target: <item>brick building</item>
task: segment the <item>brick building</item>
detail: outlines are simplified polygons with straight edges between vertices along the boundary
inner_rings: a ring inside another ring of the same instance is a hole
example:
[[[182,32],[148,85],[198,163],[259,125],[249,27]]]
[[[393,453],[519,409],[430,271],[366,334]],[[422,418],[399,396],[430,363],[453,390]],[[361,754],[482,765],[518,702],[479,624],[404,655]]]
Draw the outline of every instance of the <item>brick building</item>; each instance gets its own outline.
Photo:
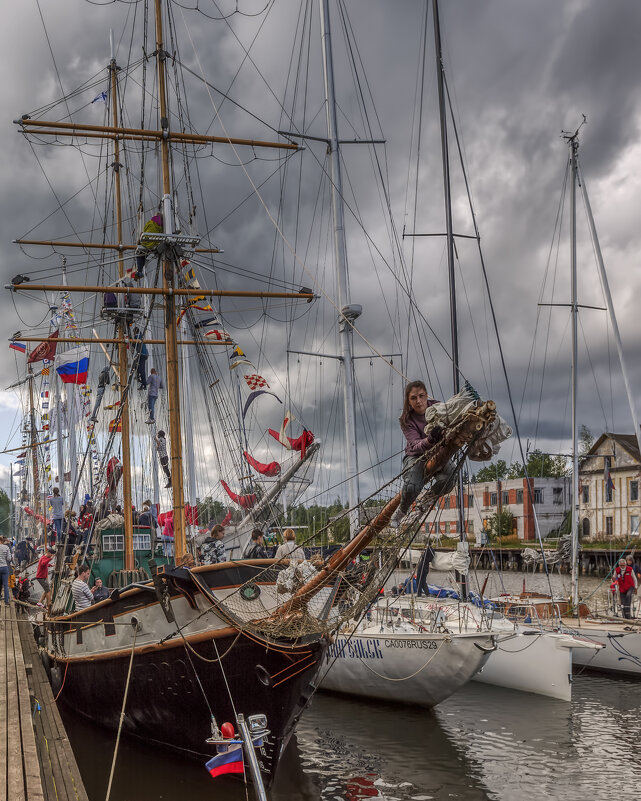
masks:
[[[485,522],[500,510],[511,512],[514,518],[515,533],[524,541],[536,540],[535,515],[538,522],[541,536],[545,537],[561,525],[570,506],[571,482],[570,477],[556,478],[531,478],[532,493],[527,492],[527,479],[512,479],[496,482],[484,482],[468,485],[464,496],[465,528],[470,541],[482,542]],[[457,495],[453,493],[441,499],[437,508],[431,513],[426,522],[426,532],[443,536],[459,536]]]
[[[626,538],[639,535],[639,522],[641,515],[640,487],[641,483],[641,458],[637,441],[634,435],[606,433],[600,436],[582,461],[579,472],[580,499],[579,516],[581,537],[587,539]]]

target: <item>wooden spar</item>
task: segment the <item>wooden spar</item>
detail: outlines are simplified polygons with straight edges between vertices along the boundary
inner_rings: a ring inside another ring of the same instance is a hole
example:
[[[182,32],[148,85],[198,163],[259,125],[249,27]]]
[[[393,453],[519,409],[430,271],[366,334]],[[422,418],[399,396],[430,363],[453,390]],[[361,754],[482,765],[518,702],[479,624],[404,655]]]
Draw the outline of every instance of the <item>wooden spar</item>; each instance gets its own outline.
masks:
[[[50,285],[26,283],[24,284],[7,284],[6,288],[16,291],[57,291],[63,289],[69,292],[102,293],[106,291],[118,294],[138,294],[180,296],[198,296],[213,297],[302,299],[310,301],[315,297],[313,293],[303,292],[262,292],[231,290],[188,289],[174,288],[145,287],[103,286],[71,286],[63,287],[56,285]]]
[[[96,337],[94,338],[57,338],[55,342],[62,343],[66,342],[78,344],[83,343],[112,344],[118,344],[123,340],[116,338],[102,338]],[[229,346],[233,343],[229,341],[204,340],[182,340],[176,343],[178,346],[187,345],[224,346]],[[41,342],[48,341],[49,337],[20,337],[20,342]],[[141,341],[145,344],[154,344],[165,345],[165,339],[145,339]]]
[[[95,243],[90,243],[48,240],[35,240],[15,239],[13,243],[24,245],[37,245],[57,247],[82,248],[91,249],[109,249],[123,251],[129,251],[137,249],[137,245],[133,244]],[[195,248],[192,252],[199,253],[221,253],[220,249],[216,248]]]
[[[189,143],[216,143],[255,147],[260,147],[293,150],[299,150],[298,144],[291,142],[274,142],[239,138],[211,136],[202,134],[194,134],[183,132],[173,132],[168,129],[156,130],[129,128],[114,126],[103,126],[79,123],[52,122],[41,120],[22,119],[15,122],[24,128],[29,127],[35,128],[46,127],[58,130],[46,131],[38,131],[39,134],[48,133],[65,136],[64,131],[70,131],[67,135],[74,136],[83,135],[79,132],[92,132],[100,134],[115,134],[117,139],[125,139],[132,138],[148,140],[159,140],[168,144],[169,141]]]
[[[122,457],[124,530],[124,570],[133,572],[135,565],[133,542],[133,527],[132,504],[130,431],[128,380],[128,370],[126,332],[124,318],[121,318],[118,324],[119,337],[118,348],[118,361],[119,387],[121,402],[121,411],[122,435],[121,439]],[[122,242],[123,237],[121,189],[119,156],[120,152],[119,142],[117,138],[114,142],[114,160],[112,166],[115,183],[114,192],[116,207],[116,225],[118,242]],[[111,76],[111,95],[113,122],[114,126],[118,126],[118,95],[117,78],[118,70],[115,57],[111,58],[109,69]],[[124,278],[125,270],[122,249],[118,256],[118,268],[120,280]]]
[[[224,144],[232,143],[242,146],[248,146],[298,150],[298,146],[290,144],[221,137],[214,137],[198,134],[189,134],[178,132],[173,132],[168,135],[171,142],[195,145],[208,145],[218,142]],[[153,131],[149,136],[149,132],[136,134],[97,133],[81,130],[76,131],[62,130],[38,130],[33,132],[40,137],[46,135],[67,138],[92,139],[90,138],[123,141],[148,141],[157,143],[160,139]]]
[[[58,441],[55,439],[53,440],[49,440],[45,442],[36,442],[31,444],[23,445],[19,447],[4,450],[0,452],[4,454],[14,452],[20,450],[25,450],[38,447],[47,444],[51,444]]]
[[[164,255],[162,264],[163,288],[165,295],[165,325],[166,347],[165,353],[167,374],[167,391],[170,443],[171,484],[173,501],[173,518],[175,563],[178,564],[187,552],[184,509],[182,457],[182,435],[180,415],[180,389],[178,379],[178,362],[175,289],[174,291],[174,264]],[[166,92],[165,57],[163,38],[161,0],[155,0],[156,62],[157,66],[160,119],[168,126],[168,120]],[[168,127],[166,127],[160,140],[163,190],[163,230],[170,234],[173,226],[173,215],[169,155]]]

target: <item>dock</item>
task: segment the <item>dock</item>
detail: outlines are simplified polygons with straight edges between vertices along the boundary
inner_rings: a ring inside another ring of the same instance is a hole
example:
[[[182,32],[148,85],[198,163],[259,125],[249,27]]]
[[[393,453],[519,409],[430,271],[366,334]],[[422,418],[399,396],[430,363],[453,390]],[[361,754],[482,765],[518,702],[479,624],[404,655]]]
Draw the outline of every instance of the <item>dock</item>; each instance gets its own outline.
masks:
[[[89,801],[80,773],[54,699],[45,670],[41,662],[30,622],[18,604],[12,602],[10,606],[0,602],[0,801]]]

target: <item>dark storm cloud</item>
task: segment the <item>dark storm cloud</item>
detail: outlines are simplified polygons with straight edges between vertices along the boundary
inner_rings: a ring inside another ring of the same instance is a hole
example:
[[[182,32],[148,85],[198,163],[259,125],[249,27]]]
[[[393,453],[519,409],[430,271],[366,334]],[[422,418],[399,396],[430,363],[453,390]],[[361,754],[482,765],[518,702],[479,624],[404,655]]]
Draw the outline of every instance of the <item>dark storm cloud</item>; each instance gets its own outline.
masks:
[[[441,3],[447,76],[462,138],[502,340],[523,434],[551,451],[565,439],[569,358],[566,310],[552,313],[550,340],[557,346],[547,363],[544,407],[537,409],[541,368],[529,367],[540,289],[549,254],[567,154],[560,130],[576,128],[585,112],[581,157],[604,250],[635,392],[641,387],[641,362],[635,349],[641,333],[636,306],[641,280],[635,263],[641,246],[638,219],[641,188],[630,176],[639,172],[638,146],[641,6],[623,0],[578,2],[493,0],[482,2]],[[431,29],[428,36],[424,134],[417,220],[413,220],[412,118],[421,21],[420,3],[368,1],[347,4],[387,145],[377,149],[389,177],[392,209],[397,230],[442,231],[444,223]],[[9,120],[58,96],[59,88],[38,15],[29,4],[16,6],[2,36],[4,58],[12,65],[12,81],[6,89],[2,134],[8,156],[3,166],[0,256],[3,282],[19,271],[41,267],[8,243],[54,211],[57,203],[28,147]],[[391,273],[400,271],[398,258],[388,243],[379,196],[365,171],[369,157],[345,148],[346,194],[383,255],[377,254],[347,211],[352,301],[364,305],[359,330],[382,352],[405,350],[407,304]],[[231,94],[275,128],[291,128],[269,88],[280,95],[286,82],[289,41],[297,20],[298,3],[276,4],[251,51],[260,73],[247,61],[234,80],[244,56],[228,27],[184,11],[207,75],[222,89],[233,83]],[[256,197],[245,202],[239,214],[227,216],[252,191],[243,174],[228,147],[214,152],[222,164],[198,201],[201,226],[225,251],[225,260],[266,274],[270,270],[309,285],[314,279],[288,254],[272,262],[272,252],[286,252]],[[129,41],[121,36],[122,21],[139,7],[116,3],[102,7],[70,0],[42,10],[65,91],[103,70],[109,58],[108,29],[114,27],[119,59],[124,62]],[[461,366],[466,377],[495,396],[506,417],[509,410],[478,261],[468,243],[458,243],[461,260],[458,291],[461,326]],[[399,447],[398,436],[381,434],[398,415],[403,383],[387,366],[358,362],[361,468]],[[344,460],[335,362],[325,361],[321,381],[309,378],[319,366],[302,358],[300,416],[323,435],[336,472]],[[447,276],[442,242],[415,241],[414,292],[428,322],[449,349]],[[333,302],[336,298],[327,211],[315,224],[323,230],[323,246],[307,252],[307,230],[287,211],[281,225]],[[420,342],[435,356],[426,366],[414,332],[404,367],[411,377],[429,372],[435,393],[446,394],[451,384],[449,360],[423,325]],[[297,325],[297,346],[323,353],[334,349],[335,308],[322,298]],[[360,117],[336,19],[334,35],[342,135],[368,136]],[[36,151],[62,200],[67,200],[87,181],[83,168],[63,151],[37,146]],[[300,187],[301,221],[315,208],[325,146],[310,142],[289,164],[290,176],[304,163]],[[594,371],[607,384],[616,367],[604,331],[582,312]],[[268,130],[226,101],[221,114],[230,133],[271,138]],[[195,126],[221,134],[207,91],[190,78],[196,92],[190,108]],[[588,372],[580,416],[598,434],[604,426],[604,415]],[[609,423],[618,430],[631,430],[619,381],[613,401],[603,402]],[[471,233],[460,174],[452,164],[456,230]],[[174,6],[174,20],[183,38],[179,56],[194,72],[201,70],[184,30],[181,8]],[[86,192],[68,203],[68,214],[81,229],[92,219]],[[566,242],[559,252],[556,303],[569,301]],[[597,305],[601,304],[598,279],[591,262],[581,273],[581,290]],[[235,16],[229,21],[247,47],[262,21]],[[321,99],[307,110],[310,133],[325,136]],[[278,214],[279,177],[275,176],[260,190],[271,212]],[[286,356],[272,348],[263,362],[284,383]],[[59,213],[36,229],[39,235],[73,232]],[[310,97],[321,95],[321,71],[316,42],[312,55]],[[257,184],[277,166],[276,162],[258,160],[246,166]],[[28,322],[39,322],[45,312],[35,301],[18,301]],[[6,297],[0,303],[10,321],[6,334],[22,327]],[[256,320],[261,310],[228,316],[239,326]],[[218,286],[239,286],[239,278],[219,271]],[[0,368],[12,377],[13,358],[0,351]],[[276,339],[277,324],[267,321],[265,341]],[[204,177],[213,165],[212,157],[197,162]],[[590,255],[585,232],[580,233],[580,253]],[[367,354],[369,345],[355,337],[356,353]],[[92,110],[98,122],[103,110],[98,103]],[[519,410],[524,385],[527,402]]]

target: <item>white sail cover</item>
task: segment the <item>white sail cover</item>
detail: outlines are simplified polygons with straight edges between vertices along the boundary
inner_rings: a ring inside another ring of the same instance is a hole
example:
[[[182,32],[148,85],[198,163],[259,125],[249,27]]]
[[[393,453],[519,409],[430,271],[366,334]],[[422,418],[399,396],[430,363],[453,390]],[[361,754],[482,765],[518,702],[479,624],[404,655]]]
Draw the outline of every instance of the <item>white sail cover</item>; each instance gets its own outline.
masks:
[[[463,575],[467,575],[469,570],[470,561],[469,552],[469,546],[467,542],[458,542],[456,552],[449,551],[445,552],[435,551],[434,557],[431,563],[430,568],[434,570],[446,572],[451,571],[457,571]]]
[[[447,428],[457,424],[463,417],[467,411],[477,405],[479,397],[473,388],[466,382],[464,388],[458,393],[446,401],[435,403],[426,410],[425,415],[426,425],[425,430],[426,434],[436,426]],[[483,437],[472,444],[468,454],[470,459],[485,461],[496,455],[500,449],[500,443],[509,438],[513,433],[511,427],[497,414],[495,419],[486,430]]]

